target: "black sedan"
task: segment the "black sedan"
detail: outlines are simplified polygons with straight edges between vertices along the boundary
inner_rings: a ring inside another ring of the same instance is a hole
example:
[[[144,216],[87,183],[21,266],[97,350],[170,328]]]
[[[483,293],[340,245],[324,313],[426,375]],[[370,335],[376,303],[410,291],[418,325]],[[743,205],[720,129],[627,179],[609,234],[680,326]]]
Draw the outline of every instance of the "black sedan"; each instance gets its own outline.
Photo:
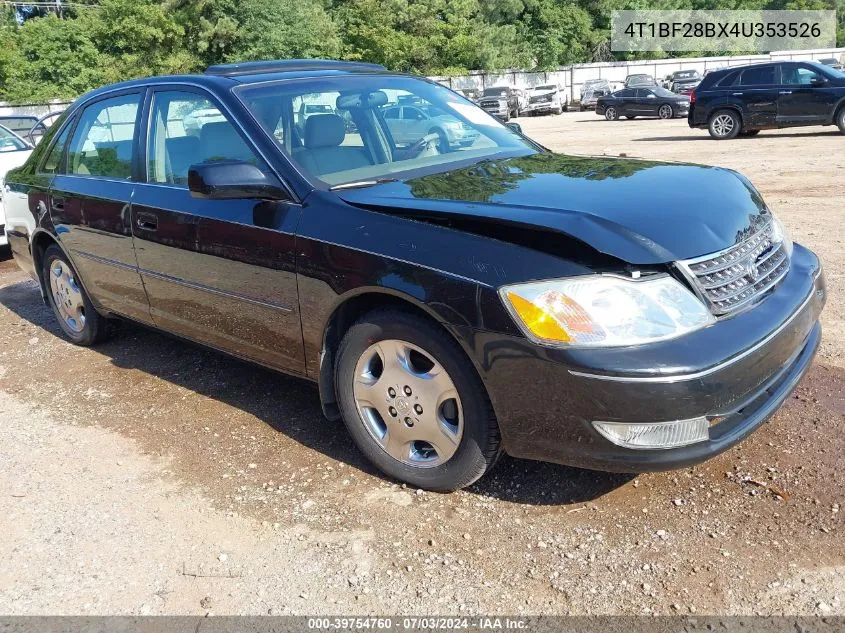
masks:
[[[602,116],[611,121],[616,120],[623,116],[629,119],[633,119],[639,116],[666,119],[688,116],[690,100],[687,96],[676,94],[664,88],[658,87],[649,88],[628,88],[620,90],[598,99],[596,107],[596,114]]]
[[[808,370],[819,344],[826,287],[817,256],[791,240],[749,180],[732,171],[700,166],[553,154],[442,85],[370,64],[321,60],[282,60],[211,67],[204,75],[155,77],[109,86],[83,96],[51,127],[26,164],[8,173],[3,194],[11,250],[20,267],[32,275],[66,339],[85,347],[106,338],[113,318],[129,319],[256,363],[315,382],[325,416],[343,422],[362,454],[388,475],[411,486],[443,491],[468,486],[492,468],[501,454],[621,472],[683,468],[718,454],[746,437],[773,414]],[[397,104],[405,112],[423,104],[475,142],[454,144],[412,119],[387,119]],[[360,463],[339,427],[324,427],[310,434],[333,458]],[[272,418],[282,432],[303,424],[282,402]],[[654,194],[667,189],[708,193],[679,200]],[[420,136],[400,144],[394,133],[404,122]],[[332,111],[304,116],[302,102],[330,105]],[[233,386],[220,383],[210,395],[230,399]],[[103,352],[123,355],[120,337]],[[280,394],[295,384],[279,382]]]

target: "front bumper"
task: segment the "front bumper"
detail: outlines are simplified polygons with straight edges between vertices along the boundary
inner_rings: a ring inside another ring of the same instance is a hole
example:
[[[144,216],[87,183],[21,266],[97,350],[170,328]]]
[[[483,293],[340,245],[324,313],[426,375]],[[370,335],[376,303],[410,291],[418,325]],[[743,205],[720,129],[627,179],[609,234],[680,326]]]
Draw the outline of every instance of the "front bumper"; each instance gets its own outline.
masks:
[[[755,307],[679,339],[638,347],[607,349],[558,350],[538,347],[523,339],[477,332],[472,346],[501,428],[506,451],[513,456],[608,471],[633,472],[675,469],[698,463],[722,452],[748,436],[777,410],[810,367],[821,338],[819,316],[826,299],[825,282],[818,259],[813,253],[796,244],[790,271],[779,287]],[[673,449],[635,449],[619,447],[601,435],[591,424],[595,420],[629,423],[683,420],[704,416],[710,419],[709,440]]]
[[[533,114],[540,113],[550,113],[559,109],[561,109],[561,105],[557,103],[551,102],[540,102],[536,103],[532,103],[527,106],[525,112]]]
[[[507,105],[497,105],[481,104],[481,108],[486,112],[494,116],[501,117],[506,117],[509,113]]]

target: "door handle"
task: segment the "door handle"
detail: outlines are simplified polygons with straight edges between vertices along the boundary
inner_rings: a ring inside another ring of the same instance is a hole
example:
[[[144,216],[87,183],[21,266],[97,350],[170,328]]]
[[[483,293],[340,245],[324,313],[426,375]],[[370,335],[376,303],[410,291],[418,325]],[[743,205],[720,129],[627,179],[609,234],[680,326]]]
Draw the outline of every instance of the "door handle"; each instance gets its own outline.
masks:
[[[735,92],[734,91],[733,96],[743,96],[744,93],[742,92]]]
[[[781,95],[788,95],[792,94],[793,91],[789,90],[783,90],[778,92]]]
[[[144,213],[139,213],[136,218],[136,226],[140,229],[148,231],[156,231],[158,227],[158,217],[152,214]]]
[[[63,210],[65,207],[65,198],[55,196],[51,196],[50,201],[51,208],[55,210]]]

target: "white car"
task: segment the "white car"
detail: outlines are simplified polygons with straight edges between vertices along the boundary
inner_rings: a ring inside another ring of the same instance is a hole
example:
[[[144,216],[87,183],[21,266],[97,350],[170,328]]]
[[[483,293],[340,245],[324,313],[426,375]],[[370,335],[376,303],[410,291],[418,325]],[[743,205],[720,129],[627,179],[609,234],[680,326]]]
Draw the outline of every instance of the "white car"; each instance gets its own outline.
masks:
[[[560,114],[568,110],[569,104],[569,98],[567,93],[558,85],[551,84],[538,86],[532,89],[529,95],[529,101],[525,112],[531,114],[550,113]]]
[[[441,143],[446,143],[450,147],[466,147],[473,144],[480,136],[478,132],[447,113],[427,105],[394,105],[383,110],[383,115],[394,141],[398,145],[410,145],[416,142],[428,134],[437,134],[440,138]]]
[[[32,153],[33,147],[23,139],[4,127],[0,125],[0,246],[5,247],[8,243],[5,227],[6,222],[3,199],[5,192],[5,177],[8,171],[22,165]]]

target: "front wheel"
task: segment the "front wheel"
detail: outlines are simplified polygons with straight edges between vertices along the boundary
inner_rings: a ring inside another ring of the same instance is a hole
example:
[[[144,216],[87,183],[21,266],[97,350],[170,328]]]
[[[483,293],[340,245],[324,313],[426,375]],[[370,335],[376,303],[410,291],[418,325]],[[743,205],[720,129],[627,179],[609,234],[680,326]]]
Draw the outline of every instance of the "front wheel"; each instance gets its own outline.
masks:
[[[613,105],[606,108],[605,113],[604,113],[606,120],[610,121],[614,121],[618,120],[619,116],[617,109]]]
[[[836,123],[842,133],[845,134],[845,106],[841,106],[839,110],[836,117]]]
[[[718,140],[726,140],[735,138],[740,132],[742,123],[737,113],[732,110],[719,110],[711,118],[708,127],[711,137]]]
[[[349,329],[340,344],[335,372],[338,401],[345,424],[357,446],[372,463],[391,477],[417,487],[441,492],[452,491],[470,485],[491,468],[499,455],[500,440],[498,427],[483,385],[473,367],[460,348],[434,324],[422,318],[397,310],[383,310],[366,315]]]
[[[660,107],[658,111],[658,115],[660,119],[670,119],[674,118],[674,111],[671,105],[665,104]]]
[[[61,249],[55,244],[47,248],[43,258],[42,275],[50,304],[62,330],[73,343],[83,346],[91,346],[106,337],[108,325],[106,319],[97,313],[79,280],[76,272]]]

